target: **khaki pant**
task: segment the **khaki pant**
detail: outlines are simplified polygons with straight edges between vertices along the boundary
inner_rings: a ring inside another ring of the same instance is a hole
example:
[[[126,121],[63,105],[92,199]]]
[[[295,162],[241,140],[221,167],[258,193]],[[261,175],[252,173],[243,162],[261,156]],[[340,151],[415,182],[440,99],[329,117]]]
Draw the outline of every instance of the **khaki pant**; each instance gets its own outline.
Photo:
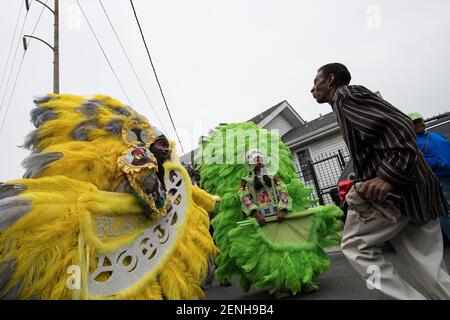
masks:
[[[443,241],[438,219],[422,225],[413,225],[409,223],[410,218],[402,216],[395,224],[389,224],[380,216],[365,224],[359,219],[357,212],[349,208],[347,219],[345,224],[341,246],[344,254],[350,263],[370,285],[375,277],[379,277],[379,286],[374,286],[388,296],[398,299],[450,299],[450,278],[443,259]],[[417,279],[421,287],[421,292],[407,283],[399,276],[391,263],[385,259],[378,245],[388,241],[392,244],[402,262]]]

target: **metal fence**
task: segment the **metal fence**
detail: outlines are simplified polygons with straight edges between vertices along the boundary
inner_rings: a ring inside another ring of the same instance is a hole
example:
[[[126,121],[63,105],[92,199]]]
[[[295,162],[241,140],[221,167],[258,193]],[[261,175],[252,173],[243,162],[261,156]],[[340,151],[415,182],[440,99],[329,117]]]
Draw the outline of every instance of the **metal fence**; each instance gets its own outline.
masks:
[[[337,196],[337,182],[341,174],[349,160],[350,156],[347,149],[340,149],[336,152],[324,153],[302,165],[298,173],[299,178],[302,180],[306,187],[313,189],[309,199],[317,200],[320,205],[335,204],[338,202]]]

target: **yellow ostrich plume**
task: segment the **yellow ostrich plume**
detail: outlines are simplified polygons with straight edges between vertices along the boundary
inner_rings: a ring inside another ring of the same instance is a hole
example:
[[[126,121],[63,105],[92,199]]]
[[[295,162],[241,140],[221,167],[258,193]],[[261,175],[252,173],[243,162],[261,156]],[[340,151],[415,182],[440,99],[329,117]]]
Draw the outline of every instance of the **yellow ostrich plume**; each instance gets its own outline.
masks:
[[[126,171],[121,164],[131,161],[132,151],[138,149],[147,152],[157,139],[158,131],[131,108],[110,97],[99,95],[89,98],[72,95],[49,95],[35,101],[38,107],[30,114],[37,129],[29,135],[24,145],[34,151],[23,163],[26,169],[25,178],[0,184],[0,298],[39,299],[200,299],[204,297],[201,285],[207,273],[208,257],[217,255],[218,251],[209,233],[209,212],[214,209],[216,198],[192,184],[186,170],[178,163],[174,142],[169,142],[170,156],[162,163],[145,163],[142,167],[143,179],[162,171],[168,198],[167,215],[148,218],[148,206],[130,187],[127,170],[139,170],[142,166],[131,163]],[[144,179],[139,191],[151,194]],[[72,278],[69,270],[79,270],[78,279]],[[72,280],[80,285],[70,286]]]
[[[79,266],[84,273],[83,278],[87,277],[86,271],[94,268],[96,255],[114,251],[133,242],[147,228],[151,227],[151,221],[147,221],[141,228],[132,233],[116,237],[99,238],[95,233],[95,218],[106,214],[117,217],[125,216],[142,215],[142,209],[134,197],[130,194],[100,191],[93,185],[61,176],[36,179],[22,179],[8,182],[3,188],[8,187],[23,190],[20,194],[14,196],[16,205],[20,202],[23,209],[30,209],[15,223],[0,234],[0,262],[4,267],[3,277],[8,277],[8,284],[3,288],[4,292],[15,291],[18,299],[27,299],[35,297],[42,299],[69,299],[75,296],[84,299],[163,299],[190,299],[203,298],[204,294],[200,286],[207,273],[207,259],[209,255],[217,255],[217,251],[209,233],[209,217],[204,207],[210,209],[214,207],[215,198],[203,191],[186,183],[188,205],[185,220],[177,229],[176,239],[169,251],[150,272],[128,289],[111,296],[91,296],[85,282],[79,292],[75,293],[67,287],[68,277],[67,268],[72,265]],[[180,164],[167,163],[165,167],[168,172],[175,169],[183,174],[183,179],[190,179]],[[14,270],[8,273],[5,266]]]

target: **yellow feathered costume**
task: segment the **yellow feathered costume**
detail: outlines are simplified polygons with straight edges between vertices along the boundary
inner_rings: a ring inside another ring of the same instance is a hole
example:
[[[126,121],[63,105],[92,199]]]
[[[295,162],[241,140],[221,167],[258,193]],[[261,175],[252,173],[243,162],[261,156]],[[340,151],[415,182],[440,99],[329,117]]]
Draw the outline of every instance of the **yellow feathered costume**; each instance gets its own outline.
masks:
[[[172,141],[160,154],[157,147],[163,135],[144,118],[129,107],[112,98],[100,95],[90,98],[71,95],[49,95],[35,101],[37,106],[31,114],[36,130],[29,135],[24,145],[34,152],[22,163],[26,169],[25,178],[0,184],[0,298],[12,299],[200,299],[205,296],[200,286],[207,273],[208,257],[218,253],[209,232],[209,218],[207,212],[213,210],[216,198],[192,185],[186,171],[178,162]]]

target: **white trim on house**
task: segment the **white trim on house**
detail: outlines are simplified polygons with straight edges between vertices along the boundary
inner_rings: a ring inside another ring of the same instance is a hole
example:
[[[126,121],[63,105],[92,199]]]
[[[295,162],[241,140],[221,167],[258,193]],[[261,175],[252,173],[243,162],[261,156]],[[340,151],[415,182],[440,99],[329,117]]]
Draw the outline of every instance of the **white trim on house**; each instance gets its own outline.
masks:
[[[295,150],[291,149],[291,154],[292,154],[297,167],[297,171],[300,171],[301,169],[301,165],[300,160],[298,156],[298,153],[303,150],[308,150],[309,155],[311,159],[312,162],[313,160],[312,151],[309,145],[305,146],[303,146],[296,149]]]
[[[277,108],[268,116],[259,123],[258,125],[264,128],[267,124],[277,116],[278,116],[281,111],[286,107],[285,103],[284,103]]]
[[[299,159],[297,153],[297,152],[301,150],[300,149],[296,151],[291,150],[291,155],[292,153],[293,158],[296,168],[296,172],[299,172],[301,168],[300,169],[300,164]]]
[[[288,121],[292,123],[293,127],[297,127],[306,123],[301,117],[289,103],[287,103],[287,108],[281,112],[289,111],[294,117],[292,119],[291,117],[287,117]],[[294,123],[290,121],[295,120]]]
[[[292,107],[288,102],[284,101],[283,102],[279,107],[278,107],[269,115],[258,124],[260,126],[264,128],[268,124],[284,111],[286,109],[295,117],[293,118],[287,118],[285,117],[287,121],[291,124],[293,128],[298,126],[304,124],[305,122]]]
[[[293,150],[299,148],[300,148],[305,145],[308,144],[332,134],[340,132],[340,129],[337,123],[332,123],[318,130],[311,132],[307,134],[286,142],[285,142],[288,147]]]
[[[431,126],[426,128],[426,130],[429,130],[434,128],[437,127],[441,126],[445,124],[450,123],[450,120],[449,120],[442,122]]]

